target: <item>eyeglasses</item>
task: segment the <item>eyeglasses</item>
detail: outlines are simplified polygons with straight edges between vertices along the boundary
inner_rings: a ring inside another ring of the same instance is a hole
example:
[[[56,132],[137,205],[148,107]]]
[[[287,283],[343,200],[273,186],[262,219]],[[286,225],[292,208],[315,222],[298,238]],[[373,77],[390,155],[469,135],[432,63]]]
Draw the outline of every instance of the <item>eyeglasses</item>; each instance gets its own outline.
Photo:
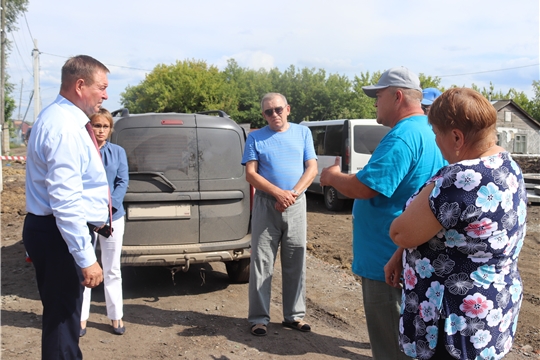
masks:
[[[281,115],[284,109],[284,107],[280,106],[279,107],[267,109],[263,111],[266,116],[272,116],[274,112],[278,115]]]
[[[92,123],[92,127],[96,129],[100,129],[107,130],[111,127],[109,125],[93,124]]]

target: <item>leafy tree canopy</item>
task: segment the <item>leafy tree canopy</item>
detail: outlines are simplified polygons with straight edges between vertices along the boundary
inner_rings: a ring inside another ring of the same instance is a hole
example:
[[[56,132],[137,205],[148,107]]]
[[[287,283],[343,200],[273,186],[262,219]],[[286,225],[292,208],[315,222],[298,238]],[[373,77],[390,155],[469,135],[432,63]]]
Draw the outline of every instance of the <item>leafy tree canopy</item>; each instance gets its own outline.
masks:
[[[294,122],[352,118],[376,118],[375,100],[366,96],[362,89],[363,86],[376,84],[382,74],[381,71],[360,73],[351,80],[345,76],[337,74],[329,74],[324,69],[307,68],[299,69],[292,65],[282,72],[277,68],[255,70],[241,67],[233,58],[229,60],[226,67],[221,71],[216,67],[208,65],[205,61],[192,59],[177,62],[170,65],[159,64],[137,86],[128,86],[121,96],[121,103],[133,113],[156,112],[176,112],[191,113],[209,110],[223,110],[239,123],[251,123],[251,127],[261,127],[267,124],[261,115],[260,100],[267,92],[278,92],[284,94],[291,105],[290,121]],[[524,93],[511,89],[506,94],[496,90],[493,84],[487,89],[472,84],[472,88],[478,91],[488,98],[497,99],[512,99],[535,118],[540,119],[540,84],[537,80],[534,84],[536,96],[530,101]],[[444,92],[440,77],[434,77],[419,73],[422,88],[435,87]]]

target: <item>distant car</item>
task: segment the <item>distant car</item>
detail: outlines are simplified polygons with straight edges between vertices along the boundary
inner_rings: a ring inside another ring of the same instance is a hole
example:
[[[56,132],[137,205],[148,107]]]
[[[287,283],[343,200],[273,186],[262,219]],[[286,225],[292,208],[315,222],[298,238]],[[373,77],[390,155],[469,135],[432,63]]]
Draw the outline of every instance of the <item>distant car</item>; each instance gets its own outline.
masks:
[[[247,132],[221,111],[195,114],[165,113],[130,114],[125,110],[112,112],[115,120],[111,141],[123,147],[127,154],[129,170],[129,186],[124,201],[126,219],[121,260],[122,265],[139,266],[162,266],[179,267],[186,272],[191,264],[221,261],[225,263],[230,280],[234,282],[247,282],[249,278],[249,268],[251,248],[250,217],[252,188],[245,178],[245,169],[241,162]]]
[[[334,165],[336,156],[341,157],[341,169],[343,173],[355,174],[369,162],[371,155],[382,139],[390,130],[390,128],[379,124],[374,119],[339,119],[341,120],[304,121],[299,124],[306,126],[311,130],[315,149],[318,159],[318,174],[307,191],[324,195],[324,200],[326,208],[333,211],[340,211],[349,198],[339,192],[331,186],[321,187],[320,182],[320,175],[323,168]]]

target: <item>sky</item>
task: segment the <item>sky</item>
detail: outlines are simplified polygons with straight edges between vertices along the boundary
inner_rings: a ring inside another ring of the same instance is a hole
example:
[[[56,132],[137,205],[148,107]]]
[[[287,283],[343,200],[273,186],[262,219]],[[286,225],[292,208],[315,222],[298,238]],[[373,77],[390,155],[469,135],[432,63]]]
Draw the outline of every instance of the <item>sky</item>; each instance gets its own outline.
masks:
[[[35,38],[39,52],[39,71],[40,103],[42,108],[53,102],[59,92],[61,67],[70,56],[85,54],[96,58],[110,68],[108,97],[103,106],[112,111],[122,107],[120,94],[129,86],[136,86],[159,64],[171,65],[177,61],[202,60],[223,70],[229,59],[234,59],[242,67],[256,70],[276,68],[283,71],[292,65],[296,68],[324,69],[327,74],[345,75],[351,80],[360,73],[383,71],[396,66],[405,66],[415,73],[440,78],[442,87],[475,85],[488,88],[492,82],[496,91],[506,92],[511,88],[523,92],[531,99],[534,95],[532,83],[539,80],[539,0],[525,0],[511,3],[506,0],[462,0],[444,1],[422,0],[313,0],[307,1],[201,0],[195,1],[173,0],[95,0],[88,2],[68,0],[29,0],[28,11],[18,19],[17,30],[6,35],[13,45],[7,61],[9,81],[15,85],[12,95],[18,106],[12,117],[34,121],[34,100],[30,101],[34,86],[33,53]]]

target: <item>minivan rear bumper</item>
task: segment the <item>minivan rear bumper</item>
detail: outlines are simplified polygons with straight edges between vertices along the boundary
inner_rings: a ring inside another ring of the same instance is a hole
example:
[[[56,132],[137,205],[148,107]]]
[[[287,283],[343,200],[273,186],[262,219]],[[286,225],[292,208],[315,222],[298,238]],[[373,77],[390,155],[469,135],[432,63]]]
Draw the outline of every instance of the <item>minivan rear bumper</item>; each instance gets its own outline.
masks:
[[[223,242],[175,245],[149,246],[122,246],[121,264],[128,266],[172,266],[188,264],[238,260],[251,257],[251,233],[239,240]]]

